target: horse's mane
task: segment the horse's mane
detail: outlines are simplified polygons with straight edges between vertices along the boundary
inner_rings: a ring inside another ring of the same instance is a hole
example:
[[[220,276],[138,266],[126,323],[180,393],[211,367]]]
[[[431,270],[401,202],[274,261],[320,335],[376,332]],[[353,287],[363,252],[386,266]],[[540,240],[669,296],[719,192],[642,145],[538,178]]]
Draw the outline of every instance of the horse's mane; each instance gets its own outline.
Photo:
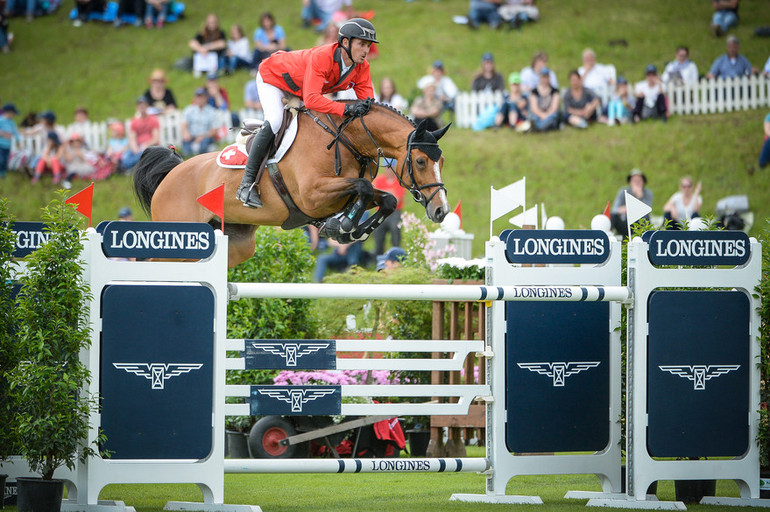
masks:
[[[379,102],[375,100],[373,104],[374,107],[379,107],[395,114],[409,122],[412,127],[416,127],[416,125],[413,120],[412,120],[400,111],[389,105]],[[358,100],[343,100],[344,103],[349,103],[355,101],[360,101]]]

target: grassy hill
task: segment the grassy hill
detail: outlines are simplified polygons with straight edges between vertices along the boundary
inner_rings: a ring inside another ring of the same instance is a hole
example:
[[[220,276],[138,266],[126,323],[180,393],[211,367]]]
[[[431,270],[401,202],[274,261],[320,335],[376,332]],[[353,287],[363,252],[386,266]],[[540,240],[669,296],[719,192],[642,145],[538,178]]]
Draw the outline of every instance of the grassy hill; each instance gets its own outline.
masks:
[[[501,187],[526,175],[528,204],[544,202],[549,215],[563,216],[568,228],[587,227],[593,214],[600,213],[634,166],[643,169],[655,194],[655,212],[659,214],[668,196],[676,191],[679,177],[686,173],[703,182],[704,214],[711,213],[718,199],[729,194],[748,194],[759,225],[770,215],[770,181],[767,170],[756,170],[765,110],[718,115],[673,117],[668,122],[619,127],[597,126],[585,131],[568,130],[544,135],[452,129],[442,141],[446,159],[444,174],[452,206],[462,198],[464,228],[475,235],[474,254],[481,254],[489,232],[489,186]],[[504,75],[528,65],[534,52],[545,49],[550,55],[549,67],[556,70],[561,84],[567,84],[567,71],[580,65],[580,54],[586,46],[595,49],[600,63],[612,63],[631,81],[641,80],[647,63],[662,65],[673,58],[676,45],[687,44],[701,73],[706,72],[714,58],[724,52],[724,39],[714,39],[709,32],[710,3],[702,0],[540,0],[541,20],[518,31],[480,29],[476,32],[452,22],[452,16],[466,13],[468,0],[354,0],[357,10],[375,10],[381,56],[371,63],[375,85],[384,75],[393,77],[401,93],[413,98],[416,80],[425,73],[433,60],[440,58],[460,88],[467,90],[484,51],[494,51],[498,68]],[[70,2],[55,14],[28,23],[17,17],[10,22],[15,38],[13,53],[0,55],[0,102],[14,101],[22,113],[54,109],[62,123],[71,123],[75,106],[86,106],[95,120],[130,117],[136,97],[147,88],[146,78],[154,67],[165,67],[178,102],[186,104],[202,80],[171,68],[176,59],[188,54],[187,44],[209,12],[217,12],[225,29],[238,22],[251,34],[262,11],[270,10],[285,29],[292,49],[314,46],[318,35],[300,27],[299,2],[188,0],[185,19],[157,30],[130,27],[116,28],[95,22],[76,29],[67,18]],[[759,68],[770,54],[768,40],[753,37],[755,27],[770,24],[770,11],[765,0],[745,0],[741,4],[741,25],[734,31],[742,41],[741,51]],[[36,220],[40,205],[49,202],[53,188],[48,180],[34,187],[15,174],[0,182],[0,194],[9,198],[12,211],[22,220]],[[137,209],[127,177],[114,177],[96,185],[93,221],[114,218],[123,204]],[[250,76],[242,72],[222,79],[236,109],[243,107],[242,88]],[[506,227],[504,218],[495,223],[496,232]],[[628,46],[609,44],[623,38]],[[407,209],[420,213],[414,202]]]

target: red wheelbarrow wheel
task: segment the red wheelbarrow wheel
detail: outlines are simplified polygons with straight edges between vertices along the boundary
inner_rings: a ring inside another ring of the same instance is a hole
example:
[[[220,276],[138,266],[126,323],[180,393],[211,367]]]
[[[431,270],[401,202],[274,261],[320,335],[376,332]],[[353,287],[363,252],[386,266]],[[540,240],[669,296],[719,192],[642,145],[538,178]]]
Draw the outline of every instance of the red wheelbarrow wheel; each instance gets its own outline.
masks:
[[[302,443],[298,445],[281,445],[280,441],[296,434],[296,430],[294,426],[290,421],[278,416],[266,416],[257,421],[250,431],[248,443],[251,454],[253,458],[277,459],[281,459],[307,456],[307,443]]]

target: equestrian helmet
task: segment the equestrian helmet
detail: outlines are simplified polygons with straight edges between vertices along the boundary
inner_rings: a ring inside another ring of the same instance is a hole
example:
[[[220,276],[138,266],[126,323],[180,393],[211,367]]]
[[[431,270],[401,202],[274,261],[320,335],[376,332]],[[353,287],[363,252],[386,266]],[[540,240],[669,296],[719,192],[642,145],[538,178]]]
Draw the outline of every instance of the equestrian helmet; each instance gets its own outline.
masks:
[[[344,23],[339,29],[338,36],[338,43],[341,43],[343,38],[351,39],[356,38],[374,43],[378,43],[376,36],[376,30],[372,23],[365,19],[361,18],[352,18]]]

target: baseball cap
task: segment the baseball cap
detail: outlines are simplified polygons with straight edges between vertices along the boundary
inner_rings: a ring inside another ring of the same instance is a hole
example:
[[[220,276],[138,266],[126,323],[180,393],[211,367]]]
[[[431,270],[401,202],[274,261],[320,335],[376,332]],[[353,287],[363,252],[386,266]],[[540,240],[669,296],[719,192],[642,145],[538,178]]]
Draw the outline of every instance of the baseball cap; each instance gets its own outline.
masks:
[[[16,104],[10,103],[5,103],[2,108],[2,112],[14,112],[12,113],[17,114],[19,113],[15,105]]]
[[[628,84],[628,83],[627,79],[623,76],[619,76],[617,82],[619,84]]]
[[[208,94],[206,89],[204,87],[200,87],[195,90],[195,96],[206,95]]]
[[[550,73],[550,72],[549,68],[545,67],[542,67],[540,71],[540,75],[549,75]]]
[[[508,83],[511,84],[521,84],[521,77],[520,73],[516,72],[512,72],[509,76],[508,79]]]
[[[635,169],[632,169],[627,177],[627,182],[630,182],[630,179],[634,176],[641,176],[646,185],[647,181],[646,177],[643,172],[639,169],[637,168],[633,168]]]
[[[442,61],[440,60],[435,60],[433,63],[433,68],[445,69]]]
[[[482,61],[494,61],[494,58],[491,52],[485,52],[482,56]]]
[[[739,41],[739,39],[734,35],[732,34],[728,36],[726,40],[727,43],[733,43],[740,44]]]
[[[149,105],[149,102],[146,96],[145,95],[141,95],[136,99],[136,103],[145,103]]]
[[[77,132],[73,132],[69,137],[69,141],[73,141],[77,140],[84,141],[84,136]]]
[[[128,207],[124,207],[122,208],[121,208],[118,214],[118,218],[123,218],[128,217],[132,215],[132,210]]]
[[[658,71],[656,66],[654,64],[651,64],[647,65],[645,70],[645,74],[653,74],[651,73],[657,74]]]
[[[54,112],[50,110],[47,110],[41,114],[40,117],[52,123],[56,122],[56,116]]]
[[[406,257],[406,253],[404,249],[400,247],[393,247],[385,253],[377,257],[377,262],[376,271],[384,270],[386,261],[400,262]]]

